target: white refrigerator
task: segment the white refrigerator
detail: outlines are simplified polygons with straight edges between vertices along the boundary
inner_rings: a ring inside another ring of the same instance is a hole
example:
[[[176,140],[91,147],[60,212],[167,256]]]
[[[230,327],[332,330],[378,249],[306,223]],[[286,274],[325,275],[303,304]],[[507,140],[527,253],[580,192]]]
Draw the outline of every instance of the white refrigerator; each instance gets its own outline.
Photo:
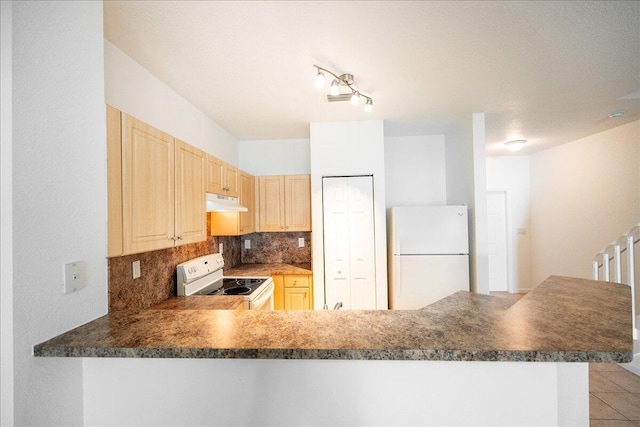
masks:
[[[456,292],[461,290],[470,291],[469,266],[468,222],[467,207],[459,205],[429,206],[393,207],[389,209],[389,309],[419,309]]]

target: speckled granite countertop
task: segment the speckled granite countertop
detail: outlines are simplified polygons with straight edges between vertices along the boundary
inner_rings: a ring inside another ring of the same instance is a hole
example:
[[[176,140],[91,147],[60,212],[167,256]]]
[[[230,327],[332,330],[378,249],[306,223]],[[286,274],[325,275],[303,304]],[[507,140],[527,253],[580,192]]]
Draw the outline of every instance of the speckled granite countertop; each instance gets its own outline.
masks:
[[[304,274],[312,274],[311,265],[310,263],[299,264],[277,263],[270,263],[266,264],[244,264],[228,269],[224,269],[224,276],[264,276],[281,275]]]
[[[208,296],[198,295],[186,297],[173,297],[168,299],[149,308],[151,310],[235,310],[244,304],[244,296],[224,295],[217,295]]]
[[[617,284],[552,276],[515,304],[490,296],[458,292],[421,310],[409,311],[237,311],[208,309],[195,300],[169,301],[142,311],[111,313],[34,347],[35,356],[65,357],[233,358],[402,360],[628,362],[632,357],[630,289]]]

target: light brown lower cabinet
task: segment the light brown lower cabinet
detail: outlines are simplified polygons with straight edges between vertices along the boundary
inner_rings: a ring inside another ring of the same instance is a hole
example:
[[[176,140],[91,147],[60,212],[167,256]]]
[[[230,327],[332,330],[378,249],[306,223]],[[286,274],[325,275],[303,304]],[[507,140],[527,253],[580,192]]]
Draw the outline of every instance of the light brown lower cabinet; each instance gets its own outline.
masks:
[[[309,310],[313,309],[313,298],[312,275],[273,275],[274,285],[274,310]]]

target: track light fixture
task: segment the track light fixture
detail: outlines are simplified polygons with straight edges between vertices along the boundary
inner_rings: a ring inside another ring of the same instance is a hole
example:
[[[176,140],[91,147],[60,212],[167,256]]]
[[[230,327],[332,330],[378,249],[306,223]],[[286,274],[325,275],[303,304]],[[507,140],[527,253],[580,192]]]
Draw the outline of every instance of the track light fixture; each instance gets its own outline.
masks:
[[[373,102],[372,98],[364,94],[354,87],[353,86],[354,82],[353,75],[347,74],[338,75],[320,66],[314,65],[317,70],[316,78],[315,82],[316,88],[321,89],[325,87],[325,72],[335,78],[331,82],[329,95],[327,95],[327,101],[331,102],[342,101],[350,101],[351,105],[358,106],[361,97],[365,99],[364,112],[372,112],[373,106]],[[341,93],[341,88],[347,88],[347,93]]]

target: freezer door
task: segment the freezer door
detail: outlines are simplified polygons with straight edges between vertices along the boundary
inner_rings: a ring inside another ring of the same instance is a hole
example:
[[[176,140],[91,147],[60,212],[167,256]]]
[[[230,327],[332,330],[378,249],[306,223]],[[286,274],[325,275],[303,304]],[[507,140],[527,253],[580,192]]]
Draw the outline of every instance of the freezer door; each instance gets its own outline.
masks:
[[[393,207],[390,211],[390,229],[392,250],[394,255],[451,254],[468,254],[468,233],[467,210],[466,206],[453,205],[446,206]]]
[[[389,299],[389,309],[419,309],[461,290],[470,291],[469,272],[469,263],[467,255],[428,255],[426,256],[394,256],[390,266]]]

